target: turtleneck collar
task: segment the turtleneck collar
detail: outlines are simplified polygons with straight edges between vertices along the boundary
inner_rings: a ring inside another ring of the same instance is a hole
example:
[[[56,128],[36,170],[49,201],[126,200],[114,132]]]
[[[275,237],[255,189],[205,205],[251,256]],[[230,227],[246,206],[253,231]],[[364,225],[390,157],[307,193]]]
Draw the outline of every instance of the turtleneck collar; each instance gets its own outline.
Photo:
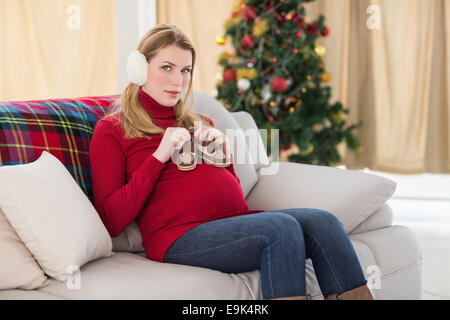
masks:
[[[164,106],[160,104],[145,92],[141,88],[139,91],[139,98],[141,103],[145,109],[150,115],[153,119],[174,119],[175,117],[175,112],[172,105],[171,107]]]

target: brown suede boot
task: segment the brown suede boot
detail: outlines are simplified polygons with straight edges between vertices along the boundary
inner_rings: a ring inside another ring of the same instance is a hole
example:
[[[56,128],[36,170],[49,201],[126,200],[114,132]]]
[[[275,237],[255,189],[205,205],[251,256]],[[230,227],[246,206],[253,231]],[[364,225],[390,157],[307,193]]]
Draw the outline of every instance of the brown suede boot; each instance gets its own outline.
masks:
[[[365,285],[352,289],[343,293],[339,295],[337,294],[333,294],[328,296],[323,299],[326,300],[374,300],[374,299],[369,289],[366,284]]]

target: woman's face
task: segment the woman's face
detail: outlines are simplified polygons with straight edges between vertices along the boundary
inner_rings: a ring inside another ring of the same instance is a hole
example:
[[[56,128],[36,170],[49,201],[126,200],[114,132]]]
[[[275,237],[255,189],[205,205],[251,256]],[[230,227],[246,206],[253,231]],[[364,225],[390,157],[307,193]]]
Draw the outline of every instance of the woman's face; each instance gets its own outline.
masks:
[[[192,55],[191,51],[183,49],[174,45],[170,45],[162,49],[149,61],[148,74],[148,80],[142,87],[143,91],[149,95],[160,104],[166,106],[174,106],[188,87],[191,78],[192,62]]]

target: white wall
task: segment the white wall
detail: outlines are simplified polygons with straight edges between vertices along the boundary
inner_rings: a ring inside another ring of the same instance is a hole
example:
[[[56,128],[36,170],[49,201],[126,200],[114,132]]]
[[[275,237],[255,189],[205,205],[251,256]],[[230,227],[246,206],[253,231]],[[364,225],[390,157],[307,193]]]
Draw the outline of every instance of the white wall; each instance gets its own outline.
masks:
[[[117,54],[118,87],[119,91],[118,93],[121,93],[128,81],[126,73],[126,63],[128,55],[137,48],[138,43],[140,39],[150,28],[156,24],[156,0],[115,0],[116,8],[116,32]]]

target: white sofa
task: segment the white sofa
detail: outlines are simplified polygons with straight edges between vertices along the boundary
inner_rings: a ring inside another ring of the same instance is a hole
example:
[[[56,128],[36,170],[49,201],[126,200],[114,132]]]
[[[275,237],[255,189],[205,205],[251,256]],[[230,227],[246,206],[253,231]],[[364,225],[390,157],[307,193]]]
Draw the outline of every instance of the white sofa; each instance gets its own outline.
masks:
[[[422,253],[420,241],[412,231],[404,226],[392,225],[393,213],[387,202],[395,189],[395,183],[383,178],[365,173],[342,169],[283,162],[269,162],[265,153],[263,141],[259,135],[257,141],[247,141],[244,134],[248,130],[258,130],[251,116],[245,112],[229,113],[219,102],[204,94],[195,91],[194,109],[213,118],[217,128],[224,132],[230,128],[239,134],[231,140],[236,160],[243,154],[247,160],[242,163],[235,161],[235,169],[250,208],[268,210],[299,207],[313,207],[331,211],[342,221],[349,234],[375,299],[421,299],[422,283]],[[81,267],[77,285],[52,279],[50,284],[35,290],[0,290],[0,299],[220,299],[262,299],[259,270],[237,274],[229,274],[203,268],[155,262],[145,258],[137,226],[133,223],[118,237],[113,239],[114,255],[89,262]],[[306,261],[307,275],[307,292],[315,299],[323,299],[310,259]]]

